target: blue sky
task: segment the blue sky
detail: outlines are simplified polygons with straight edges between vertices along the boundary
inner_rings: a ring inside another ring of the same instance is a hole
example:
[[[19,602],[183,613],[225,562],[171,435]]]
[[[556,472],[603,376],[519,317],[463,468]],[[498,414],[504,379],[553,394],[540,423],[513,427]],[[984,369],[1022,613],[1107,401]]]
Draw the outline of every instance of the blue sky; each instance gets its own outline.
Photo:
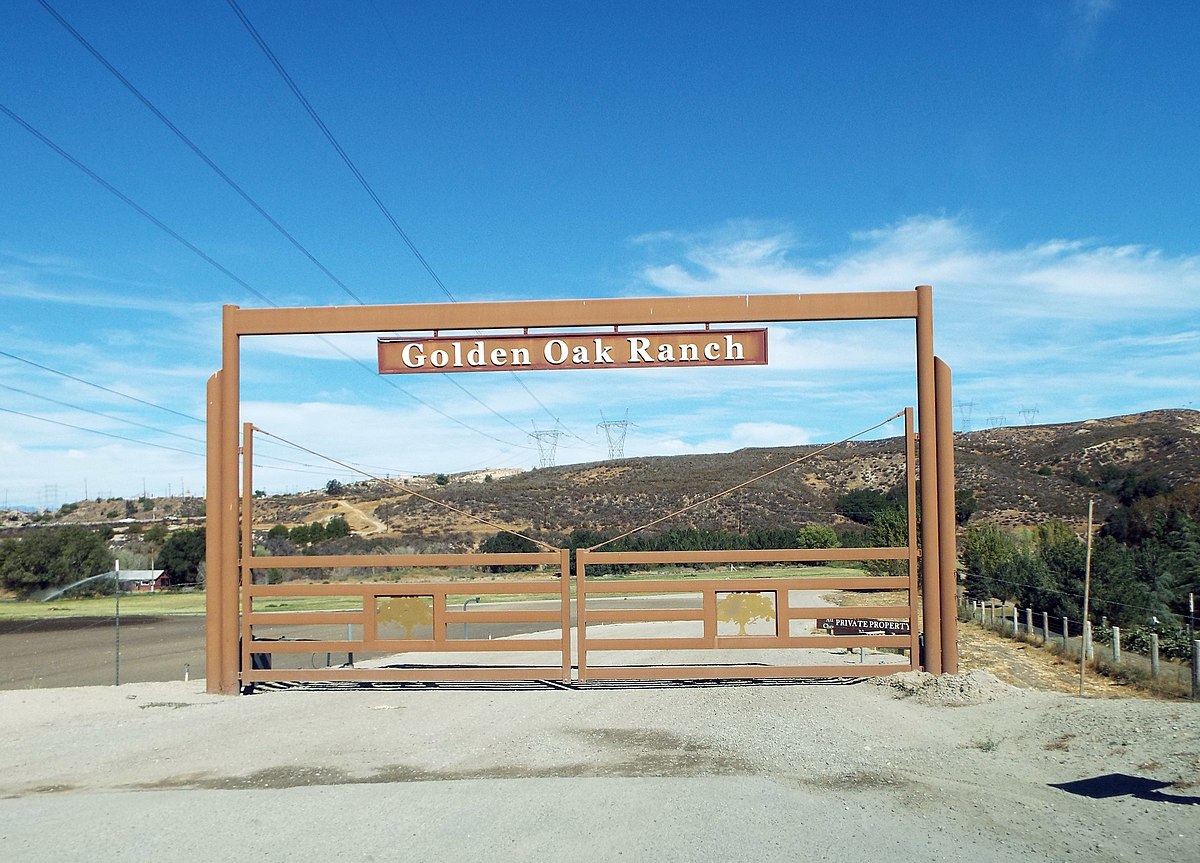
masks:
[[[1196,407],[1200,357],[1200,160],[1195,159],[1200,71],[1193,48],[1200,16],[1194,4],[1055,1],[1004,4],[892,3],[273,3],[239,0],[241,8],[455,301],[904,289],[934,285],[936,350],[954,368],[959,427],[1079,420],[1165,407]],[[10,0],[0,27],[0,103],[276,306],[449,301],[314,124],[227,3],[46,1],[348,289],[322,272],[222,182],[35,0]],[[0,352],[0,379],[0,504],[53,505],[83,497],[203,492],[204,383],[219,364],[220,305],[263,306],[265,302],[155,226],[7,116],[0,114]],[[245,345],[244,420],[375,474],[535,466],[539,455],[529,432],[561,425],[558,464],[606,458],[599,421],[629,415],[626,455],[704,452],[843,439],[913,402],[911,323],[772,326],[770,366],[757,369],[498,374],[380,378],[345,357],[374,364],[373,337],[259,339]],[[354,473],[266,444],[254,484],[270,491],[310,488]],[[170,410],[162,410],[29,365],[30,361]]]

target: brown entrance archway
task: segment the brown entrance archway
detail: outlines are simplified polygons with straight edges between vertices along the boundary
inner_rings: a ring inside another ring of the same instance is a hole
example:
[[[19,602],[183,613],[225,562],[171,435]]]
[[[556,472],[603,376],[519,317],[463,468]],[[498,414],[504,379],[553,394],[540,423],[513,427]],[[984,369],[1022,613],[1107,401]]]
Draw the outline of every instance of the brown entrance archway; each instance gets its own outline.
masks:
[[[426,332],[596,327],[639,327],[815,321],[913,320],[917,393],[917,463],[920,467],[920,584],[924,639],[924,669],[936,673],[957,671],[956,628],[953,441],[949,368],[933,355],[932,288],[920,285],[913,291],[544,301],[267,309],[223,308],[222,367],[208,383],[207,566],[207,671],[209,692],[236,693],[244,680],[254,677],[248,646],[239,646],[246,625],[240,615],[254,612],[242,594],[251,581],[252,570],[264,562],[253,557],[251,537],[252,485],[244,475],[239,484],[241,338],[248,337],[306,334]],[[363,620],[369,627],[376,611],[366,609],[369,597],[404,595],[365,590]],[[909,534],[909,554],[916,566],[916,532]],[[564,598],[569,575],[564,564],[560,576]]]

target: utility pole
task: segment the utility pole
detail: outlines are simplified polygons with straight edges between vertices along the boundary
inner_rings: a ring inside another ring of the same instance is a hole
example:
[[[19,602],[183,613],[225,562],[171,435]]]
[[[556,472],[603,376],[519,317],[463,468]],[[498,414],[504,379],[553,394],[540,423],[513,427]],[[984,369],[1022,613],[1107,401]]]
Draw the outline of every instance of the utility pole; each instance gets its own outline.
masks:
[[[626,408],[623,420],[607,420],[601,410],[602,422],[596,426],[605,432],[608,445],[608,459],[624,458],[624,446],[627,430],[633,424],[628,419],[628,408]]]
[[[534,431],[529,435],[536,441],[539,453],[539,467],[552,467],[555,463],[556,448],[558,440],[564,433],[561,429],[555,428],[551,430],[538,430],[535,424]]]
[[[1080,676],[1079,693],[1081,697],[1084,693],[1084,686],[1086,662],[1090,632],[1089,617],[1090,583],[1093,537],[1093,523],[1094,499],[1089,498],[1085,566],[1085,587],[1083,603],[1083,624],[1081,636]]]
[[[958,402],[956,406],[958,408],[960,417],[960,429],[964,432],[969,432],[972,430],[971,425],[971,419],[973,408],[975,405],[974,401]]]

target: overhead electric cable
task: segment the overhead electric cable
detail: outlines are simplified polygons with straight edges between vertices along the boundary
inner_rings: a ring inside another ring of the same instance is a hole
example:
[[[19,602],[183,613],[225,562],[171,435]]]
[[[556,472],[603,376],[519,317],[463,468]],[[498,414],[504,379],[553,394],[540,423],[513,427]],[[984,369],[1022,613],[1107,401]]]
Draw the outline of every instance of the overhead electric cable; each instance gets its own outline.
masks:
[[[134,402],[158,409],[197,423],[204,423],[205,421],[173,409],[110,388],[35,362],[1,350],[0,355],[21,362],[39,369]],[[137,426],[153,431],[182,438],[186,440],[203,444],[204,441],[154,426],[144,424],[89,409],[76,404],[54,400],[48,397],[9,386],[0,383],[0,387],[74,409]],[[318,466],[267,454],[260,454],[262,458],[309,467]]]
[[[170,413],[195,422],[203,424],[204,420],[162,405],[157,404],[126,393],[121,392],[52,368],[13,354],[0,350],[0,355],[42,370],[132,401]]]
[[[340,279],[290,232],[265,210],[250,194],[221,168],[189,137],[181,130],[53,7],[45,0],[37,0],[50,15],[65,29],[135,97],[240,197],[338,287],[359,304],[363,304],[362,299]]]
[[[353,161],[258,31],[235,0],[227,0],[228,4],[237,16],[247,31],[352,174],[388,222],[444,295],[452,302],[458,301]],[[560,421],[533,392],[519,375],[513,373],[514,377],[530,397],[555,421]],[[487,409],[493,410],[452,379],[448,378]],[[567,433],[592,447],[589,442],[567,428]],[[501,416],[504,420],[520,430],[518,426]]]
[[[562,550],[555,546],[522,533],[512,528],[496,523],[463,509],[424,494],[397,480],[377,476],[354,466],[254,426],[253,431],[285,443],[311,455],[360,474],[375,481],[386,484],[425,501],[486,525],[529,540],[544,548],[555,551]]]
[[[419,250],[340,144],[263,38],[235,0],[226,0],[243,25],[314,122],[377,207],[445,296],[452,301],[456,299]]]
[[[279,307],[264,294],[236,275],[113,186],[2,103],[0,103],[0,110],[53,150],[153,224],[227,277],[271,307]],[[532,447],[511,443],[474,427],[399,386],[386,377],[381,379],[410,398],[445,418],[473,432],[505,445],[528,449]],[[317,336],[324,342],[344,357],[371,372],[373,377],[378,377],[374,371],[323,336]]]
[[[803,462],[831,449],[866,434],[891,422],[904,415],[903,410],[874,425],[859,431],[840,440],[820,447],[813,451],[726,489],[709,495],[700,500],[595,545],[587,550],[592,551],[649,528],[682,514],[690,511]]]
[[[6,106],[0,102],[0,110],[45,144],[135,211],[248,292],[269,305],[275,305],[262,293],[237,276],[168,226],[66,151]]]
[[[76,430],[91,433],[144,446],[152,447],[204,458],[206,455],[161,444],[153,443],[98,430],[84,427],[0,406],[0,411]]]
[[[0,383],[0,388],[45,401],[50,403],[96,416],[124,423],[148,430],[204,445],[206,441],[125,418],[120,417],[62,401],[43,395]]]
[[[132,94],[183,143],[237,194],[337,286],[361,306],[365,302],[267,211],[174,123],[55,9],[45,0],[37,0],[51,16],[65,29]],[[459,382],[447,376],[448,380],[464,393],[498,418],[520,431],[521,427],[493,409]],[[521,383],[531,397],[546,409],[522,381]]]

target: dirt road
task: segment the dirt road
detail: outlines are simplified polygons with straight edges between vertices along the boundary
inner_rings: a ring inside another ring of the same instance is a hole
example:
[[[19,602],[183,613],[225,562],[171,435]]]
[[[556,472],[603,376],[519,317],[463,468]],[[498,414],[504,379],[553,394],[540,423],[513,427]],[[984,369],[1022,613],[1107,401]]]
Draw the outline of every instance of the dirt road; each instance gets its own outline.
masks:
[[[1200,818],[1200,727],[1194,705],[1134,699],[1089,699],[1013,689],[981,674],[957,678],[891,677],[892,685],[597,686],[569,689],[536,685],[347,687],[318,691],[282,688],[246,697],[208,696],[199,682],[0,692],[0,835],[5,861],[170,859],[337,860],[616,860],[697,861],[831,859],[845,860],[970,860],[981,863],[1195,859]]]

